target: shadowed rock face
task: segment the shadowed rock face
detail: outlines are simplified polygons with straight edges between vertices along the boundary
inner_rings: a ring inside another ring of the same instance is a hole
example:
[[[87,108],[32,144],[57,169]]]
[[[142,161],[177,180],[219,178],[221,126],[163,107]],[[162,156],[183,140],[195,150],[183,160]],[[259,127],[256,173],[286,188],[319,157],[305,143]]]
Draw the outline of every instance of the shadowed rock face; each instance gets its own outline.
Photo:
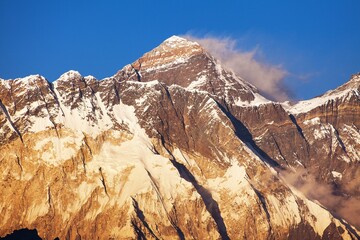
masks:
[[[306,183],[306,176],[314,176],[317,184],[334,184],[337,195],[356,203],[359,196],[358,168],[360,143],[359,123],[359,75],[354,75],[351,81],[322,97],[292,105],[272,102],[261,96],[255,88],[225,68],[198,44],[174,36],[130,65],[126,66],[112,77],[98,81],[90,76],[84,77],[75,71],[67,72],[51,84],[39,75],[13,80],[0,80],[0,170],[1,210],[0,237],[20,228],[36,229],[43,239],[97,239],[215,239],[354,239],[359,236],[354,227],[337,218],[338,215],[357,225],[346,211],[335,211],[333,203],[322,202],[330,211],[312,201],[317,199],[316,195],[301,194],[301,186],[296,176]],[[288,168],[295,172],[289,175]]]
[[[11,240],[24,239],[28,239],[41,240],[41,239],[38,235],[36,229],[32,230],[26,229],[19,229],[21,230],[17,230],[10,234],[2,238],[0,238],[2,240]]]

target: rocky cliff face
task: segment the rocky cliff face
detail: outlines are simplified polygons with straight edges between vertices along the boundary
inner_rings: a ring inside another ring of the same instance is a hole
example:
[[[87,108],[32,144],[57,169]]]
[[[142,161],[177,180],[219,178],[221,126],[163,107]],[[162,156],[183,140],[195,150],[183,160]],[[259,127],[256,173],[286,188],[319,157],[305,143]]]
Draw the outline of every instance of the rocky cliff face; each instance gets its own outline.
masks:
[[[319,183],[335,183],[337,194],[358,202],[359,194],[358,170],[360,142],[359,123],[359,76],[354,76],[350,82],[321,97],[293,105],[274,103],[261,96],[255,88],[226,69],[197,43],[173,36],[132,64],[126,66],[112,77],[100,81],[90,76],[84,77],[74,71],[67,72],[52,84],[39,75],[18,79],[0,81],[0,188],[2,193],[0,197],[0,237],[20,228],[37,229],[43,239],[135,239],[356,239],[360,235],[355,228],[339,217],[342,213],[325,207],[303,191],[287,178],[302,173],[301,180],[314,175]]]

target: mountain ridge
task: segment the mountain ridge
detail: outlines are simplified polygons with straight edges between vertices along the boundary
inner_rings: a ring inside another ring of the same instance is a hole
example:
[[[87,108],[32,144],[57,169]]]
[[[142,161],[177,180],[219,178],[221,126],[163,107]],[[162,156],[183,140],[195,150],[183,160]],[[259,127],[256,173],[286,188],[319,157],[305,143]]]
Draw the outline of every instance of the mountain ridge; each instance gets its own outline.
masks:
[[[324,104],[304,114],[293,115],[281,104],[264,99],[255,88],[223,67],[194,43],[195,51],[187,49],[188,43],[177,37],[172,37],[159,46],[172,53],[161,59],[151,58],[151,54],[156,54],[157,48],[133,63],[126,66],[111,77],[99,81],[91,76],[84,77],[75,71],[66,72],[53,84],[37,74],[26,79],[30,82],[24,85],[21,80],[1,80],[0,85],[1,114],[0,119],[0,149],[3,154],[0,158],[0,168],[4,174],[0,185],[3,191],[1,213],[5,216],[0,232],[1,236],[23,227],[36,228],[41,236],[47,239],[59,238],[74,239],[79,237],[92,238],[160,238],[235,239],[242,238],[265,239],[322,239],[331,238],[354,239],[359,236],[355,228],[335,216],[342,213],[325,204],[330,211],[315,203],[316,196],[312,198],[291,187],[278,169],[286,169],[314,174],[320,163],[322,167],[318,179],[322,184],[335,183],[339,193],[350,196],[356,202],[360,194],[356,191],[359,156],[355,153],[360,143],[360,118],[348,109],[358,109],[359,99],[356,94]],[[172,51],[175,42],[180,42],[180,56],[187,56],[179,61]],[[23,202],[11,201],[15,187]],[[151,62],[156,64],[155,70],[151,68]],[[345,182],[351,182],[349,189]],[[12,217],[19,221],[10,221]],[[105,228],[97,228],[98,224]]]

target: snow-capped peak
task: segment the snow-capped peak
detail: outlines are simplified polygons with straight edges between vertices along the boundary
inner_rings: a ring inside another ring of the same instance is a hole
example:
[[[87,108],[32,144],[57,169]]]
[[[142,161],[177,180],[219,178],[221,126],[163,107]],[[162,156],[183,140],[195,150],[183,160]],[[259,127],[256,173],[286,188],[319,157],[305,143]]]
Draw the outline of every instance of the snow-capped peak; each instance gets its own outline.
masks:
[[[188,40],[185,38],[174,35],[164,41],[160,46],[163,45],[165,45],[172,48],[175,48],[189,46],[201,46],[196,42]]]
[[[41,75],[37,74],[33,74],[22,78],[10,79],[7,80],[0,78],[0,84],[4,86],[9,89],[10,89],[10,82],[12,81],[19,87],[23,86],[24,87],[29,88],[30,85],[35,85],[38,83],[45,83],[47,82],[46,78]]]
[[[34,75],[30,75],[23,78],[19,78],[15,79],[15,82],[21,84],[19,85],[27,86],[35,84],[35,83],[41,81],[39,82],[44,82],[47,80],[44,77],[38,74]]]
[[[184,54],[189,54],[194,52],[198,52],[199,49],[203,50],[199,43],[192,41],[182,37],[176,36],[174,35],[164,41],[157,47],[150,52],[151,53],[155,51],[157,53],[164,53],[168,52],[175,53],[175,55],[179,55],[180,51],[182,56]]]
[[[359,97],[360,95],[360,73],[356,74],[354,74],[349,81],[337,88],[333,90],[331,90],[320,96],[309,100],[301,101],[292,106],[288,109],[290,113],[295,114],[297,114],[307,112],[317,107],[327,103],[330,100],[344,100],[354,94]]]
[[[175,35],[174,35],[170,37],[163,42],[176,42],[187,41],[186,39]]]
[[[81,77],[83,76],[79,73],[80,72],[73,70],[71,70],[63,74],[59,77],[59,80],[67,80],[76,78]]]
[[[347,89],[354,89],[354,90],[359,88],[360,86],[360,73],[359,73],[352,75],[350,80],[341,86],[334,90],[334,92],[337,91],[343,91]]]
[[[186,62],[192,57],[196,55],[204,52],[204,49],[197,43],[178,36],[173,36],[164,41],[160,45],[144,55],[136,61],[127,67],[136,69],[138,74],[145,72],[157,71],[161,69],[171,68],[178,65]]]
[[[23,78],[19,78],[23,81],[30,81],[30,82],[35,80],[38,79],[44,79],[44,77],[38,74],[34,74],[36,75],[30,75]]]

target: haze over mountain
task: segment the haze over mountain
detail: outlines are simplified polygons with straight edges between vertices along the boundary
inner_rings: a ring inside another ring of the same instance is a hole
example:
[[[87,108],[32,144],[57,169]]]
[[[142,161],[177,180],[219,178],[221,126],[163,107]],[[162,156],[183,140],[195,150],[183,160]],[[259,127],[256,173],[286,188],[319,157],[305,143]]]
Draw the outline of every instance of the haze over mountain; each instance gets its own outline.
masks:
[[[274,102],[262,96],[257,88],[224,66],[198,43],[174,35],[131,64],[127,65],[111,77],[100,80],[69,70],[52,83],[39,74],[12,80],[0,80],[0,190],[0,211],[3,218],[0,224],[0,237],[19,229],[36,229],[42,239],[135,239],[359,239],[360,189],[359,167],[360,155],[360,75],[356,74],[345,84],[316,98],[292,104],[288,102]]]

